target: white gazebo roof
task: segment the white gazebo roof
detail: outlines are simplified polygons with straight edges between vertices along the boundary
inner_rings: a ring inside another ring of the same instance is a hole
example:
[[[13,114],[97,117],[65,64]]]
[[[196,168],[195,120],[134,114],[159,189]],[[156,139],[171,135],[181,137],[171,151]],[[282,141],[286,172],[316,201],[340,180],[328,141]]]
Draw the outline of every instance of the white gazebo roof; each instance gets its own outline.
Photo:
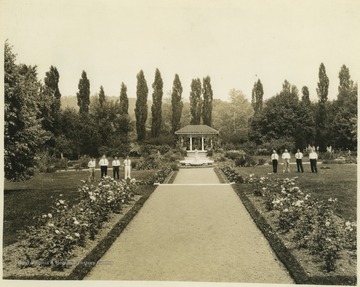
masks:
[[[207,125],[188,125],[184,127],[175,132],[176,135],[218,135],[219,133],[220,132],[211,127]]]

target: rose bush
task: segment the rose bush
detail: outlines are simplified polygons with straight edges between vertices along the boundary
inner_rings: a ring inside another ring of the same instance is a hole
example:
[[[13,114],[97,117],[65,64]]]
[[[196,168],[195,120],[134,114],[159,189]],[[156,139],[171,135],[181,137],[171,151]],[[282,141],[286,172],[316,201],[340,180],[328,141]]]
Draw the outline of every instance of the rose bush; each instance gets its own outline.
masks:
[[[119,213],[123,205],[129,203],[134,196],[134,189],[135,185],[134,181],[116,181],[110,177],[104,177],[98,184],[94,184],[83,181],[83,185],[77,190],[81,194],[79,202],[69,208],[67,202],[60,197],[56,200],[52,209],[52,213],[44,214],[38,218],[39,223],[35,226],[29,228],[26,232],[26,240],[22,241],[21,247],[23,250],[23,258],[20,258],[18,266],[21,268],[33,266],[49,266],[54,270],[62,270],[70,265],[69,261],[76,246],[85,246],[87,240],[94,240],[103,223],[107,221],[112,213]]]
[[[303,248],[309,250],[310,254],[314,257],[314,261],[319,261],[323,262],[323,269],[328,272],[336,270],[336,262],[340,257],[341,251],[346,251],[356,257],[356,222],[352,222],[346,221],[336,215],[335,212],[337,204],[337,199],[330,198],[326,201],[313,199],[309,193],[304,193],[297,185],[297,177],[291,178],[277,178],[259,177],[251,175],[245,179],[233,169],[229,167],[225,167],[221,169],[231,182],[238,178],[243,178],[236,183],[247,183],[253,185],[253,194],[258,197],[262,198],[267,212],[273,212],[277,226],[277,231],[281,233],[289,233],[293,242],[295,242],[298,249]]]

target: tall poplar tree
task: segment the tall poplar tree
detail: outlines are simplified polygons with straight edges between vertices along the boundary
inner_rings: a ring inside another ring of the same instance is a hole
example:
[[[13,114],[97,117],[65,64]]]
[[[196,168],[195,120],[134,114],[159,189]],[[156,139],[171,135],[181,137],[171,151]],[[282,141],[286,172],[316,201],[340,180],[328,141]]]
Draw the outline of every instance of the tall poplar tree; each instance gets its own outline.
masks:
[[[87,75],[85,71],[83,71],[82,74],[81,78],[79,81],[78,87],[79,91],[77,94],[77,101],[79,108],[79,113],[82,114],[88,114],[89,110],[90,98],[90,83],[87,77]]]
[[[51,95],[54,99],[53,112],[54,114],[58,114],[60,110],[61,104],[61,94],[58,86],[60,77],[59,73],[56,67],[52,66],[51,66],[49,71],[47,72],[46,73],[44,80],[45,87],[51,92]]]
[[[195,125],[200,125],[201,123],[201,118],[202,112],[201,114],[202,106],[201,90],[202,91],[201,81],[198,77],[197,79],[193,79],[191,83],[190,100],[190,109],[191,119],[190,124]]]
[[[151,133],[152,137],[158,137],[160,133],[161,129],[162,119],[162,107],[163,87],[163,83],[160,72],[158,69],[156,69],[154,82],[152,86],[153,87],[152,104],[151,110],[152,112],[152,120]]]
[[[349,69],[344,65],[340,68],[339,77],[338,95],[332,106],[333,110],[328,113],[332,116],[328,118],[329,128],[329,138],[333,146],[344,149],[354,150],[357,146],[357,133],[356,135],[357,127],[357,86],[351,79]]]
[[[138,141],[142,141],[145,139],[146,135],[146,124],[148,107],[147,103],[148,93],[148,89],[144,74],[142,70],[137,74],[137,97],[135,109],[136,127],[137,135],[137,139]]]
[[[100,108],[101,106],[102,108],[104,104],[106,100],[106,99],[104,91],[103,86],[100,86],[99,99]]]
[[[302,96],[301,101],[304,105],[309,106],[310,106],[311,102],[310,99],[310,95],[309,90],[307,86],[303,86],[302,89]]]
[[[121,86],[120,97],[120,114],[123,115],[128,115],[129,102],[127,94],[127,89],[126,85],[122,82]]]
[[[182,94],[183,90],[179,76],[176,73],[173,83],[172,93],[171,98],[171,102],[172,112],[171,119],[172,133],[173,133],[179,129],[180,129],[180,123],[183,106],[182,98]]]
[[[258,81],[254,83],[254,86],[252,90],[252,99],[251,103],[254,110],[254,116],[258,115],[258,113],[261,113],[263,108],[263,96],[264,92],[263,90],[263,86],[259,78]]]
[[[328,98],[329,79],[327,75],[326,76],[326,71],[325,67],[323,63],[321,63],[319,69],[319,81],[317,85],[318,86],[317,90],[318,98],[317,112],[316,117],[316,143],[319,147],[321,151],[325,151],[326,147],[327,130],[326,127],[326,105]]]
[[[203,124],[206,125],[211,126],[212,124],[212,107],[213,97],[213,93],[211,85],[211,80],[209,76],[203,78],[203,97],[202,114]]]

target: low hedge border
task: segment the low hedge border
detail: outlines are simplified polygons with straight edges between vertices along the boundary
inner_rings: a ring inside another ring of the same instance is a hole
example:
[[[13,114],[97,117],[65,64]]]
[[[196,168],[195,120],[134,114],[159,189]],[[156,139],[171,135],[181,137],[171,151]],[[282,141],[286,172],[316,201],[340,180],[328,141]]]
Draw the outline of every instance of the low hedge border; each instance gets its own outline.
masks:
[[[214,172],[215,172],[221,184],[222,183],[229,183],[229,181],[222,171],[217,167],[215,169],[214,167]]]
[[[155,189],[150,190],[139,199],[134,205],[114,226],[108,233],[81,261],[72,271],[68,276],[45,276],[41,275],[27,276],[14,276],[2,277],[6,280],[8,279],[25,280],[82,280],[90,272],[94,265],[85,263],[90,262],[98,262],[101,258],[107,251],[134,217],[139,211],[147,200],[155,190]]]
[[[285,266],[296,284],[330,285],[357,285],[357,276],[309,276],[295,257],[286,247],[280,238],[276,234],[272,227],[268,224],[266,220],[255,207],[245,193],[241,191],[241,184],[234,184],[232,187],[248,211],[250,215],[267,240],[279,259]]]
[[[165,182],[168,184],[172,184],[174,181],[177,175],[178,171],[173,171],[169,176]]]

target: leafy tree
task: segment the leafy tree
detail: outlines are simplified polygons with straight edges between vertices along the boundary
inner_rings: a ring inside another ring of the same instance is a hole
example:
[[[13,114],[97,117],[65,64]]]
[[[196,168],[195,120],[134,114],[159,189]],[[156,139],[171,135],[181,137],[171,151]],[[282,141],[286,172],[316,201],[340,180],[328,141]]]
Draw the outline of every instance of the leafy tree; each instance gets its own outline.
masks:
[[[301,100],[304,105],[309,106],[311,103],[310,99],[310,95],[309,90],[307,86],[303,86],[302,91],[302,96]]]
[[[163,87],[163,83],[160,72],[158,69],[156,69],[154,82],[152,86],[154,91],[153,90],[152,101],[153,99],[151,110],[152,114],[152,118],[151,133],[152,137],[158,137],[160,133],[161,129],[162,119],[162,107]]]
[[[301,120],[301,124],[297,126],[296,139],[297,139],[296,144],[298,148],[302,148],[308,146],[309,144],[313,145],[315,138],[315,127],[314,108],[310,100],[310,96],[309,91],[307,86],[302,87],[302,96],[301,101],[299,104],[299,120]]]
[[[183,108],[182,95],[183,90],[180,79],[178,75],[179,74],[175,74],[175,78],[174,78],[172,91],[171,98],[171,106],[172,110],[171,121],[171,132],[173,133],[179,129],[181,128],[180,122]]]
[[[100,86],[99,99],[100,107],[103,107],[106,100],[106,97],[104,91],[103,86]]]
[[[202,106],[202,102],[201,93],[202,89],[201,85],[201,81],[198,77],[197,79],[193,79],[191,84],[190,99],[190,107],[191,119],[190,124],[194,125],[198,125],[201,124],[201,118],[202,112],[201,114]]]
[[[45,87],[49,90],[50,90],[51,94],[55,99],[53,108],[53,112],[54,114],[58,114],[60,110],[61,104],[61,94],[58,86],[60,77],[59,73],[56,67],[52,66],[51,66],[49,71],[47,72],[46,73],[44,80]]]
[[[329,140],[334,147],[349,149],[356,149],[357,145],[357,140],[356,133],[354,133],[356,126],[355,120],[357,119],[357,85],[353,83],[350,76],[349,69],[343,64],[339,73],[339,78],[338,97],[331,107],[332,110],[327,112],[333,116],[328,118],[329,132]]]
[[[230,102],[218,100],[214,100],[213,105],[213,127],[218,130],[219,130],[220,136],[223,142],[237,144],[246,142],[248,139],[248,123],[249,119],[253,114],[253,109],[250,103],[242,92],[238,90],[233,89],[229,91]]]
[[[138,141],[142,141],[145,139],[146,133],[146,128],[145,126],[147,118],[148,108],[147,101],[148,93],[148,89],[145,77],[143,71],[141,70],[137,75],[137,93],[136,91],[137,97],[135,111],[136,124],[137,138]]]
[[[321,151],[325,151],[326,147],[326,142],[328,135],[327,136],[326,122],[327,118],[326,117],[327,112],[326,109],[326,105],[328,98],[329,79],[327,75],[326,76],[326,71],[325,67],[322,62],[319,68],[319,79],[317,91],[318,97],[318,102],[316,118],[316,142],[319,147]]]
[[[51,140],[47,142],[47,145],[54,146],[54,136],[59,134],[58,128],[59,126],[59,116],[61,104],[61,94],[58,85],[60,76],[56,67],[51,66],[49,71],[46,74],[44,80],[44,85],[41,86],[39,96],[40,98],[38,102],[39,110],[39,116],[42,120],[42,125],[45,130],[49,131],[53,135]]]
[[[85,71],[84,72],[83,70],[81,80],[80,78],[78,86],[79,92],[77,93],[77,97],[79,109],[79,113],[82,114],[86,114],[89,112],[90,96],[90,83],[87,77],[87,75]]]
[[[209,76],[203,78],[203,97],[202,114],[203,124],[206,125],[211,126],[212,124],[212,107],[213,97],[213,93]]]
[[[128,115],[129,102],[127,94],[127,89],[126,85],[122,82],[121,86],[120,99],[120,114],[123,115]]]
[[[67,108],[60,113],[60,124],[61,134],[68,142],[64,142],[60,137],[60,142],[56,141],[57,148],[57,152],[61,154],[62,152],[65,157],[71,159],[77,159],[82,153],[80,148],[81,144],[80,144],[82,139],[81,136],[80,131],[82,131],[81,119],[81,115],[73,108]],[[71,146],[70,150],[67,149],[68,146]]]
[[[263,106],[263,95],[264,93],[262,84],[259,78],[258,81],[254,83],[254,86],[252,90],[252,99],[251,103],[254,110],[255,115],[262,112]]]
[[[274,139],[287,139],[291,138],[295,143],[296,139],[296,135],[300,128],[303,128],[302,122],[303,115],[299,109],[299,100],[298,89],[285,80],[283,85],[282,92],[266,101],[265,106],[262,113],[257,116],[252,122],[250,136],[252,140],[263,144]]]
[[[126,142],[126,144],[129,140],[129,133],[132,131],[132,127],[130,117],[128,112],[129,106],[129,102],[127,94],[127,88],[126,86],[123,82],[121,85],[120,99],[119,114],[119,115],[117,123],[120,136],[120,141],[122,142]]]
[[[5,178],[12,181],[27,179],[33,175],[36,167],[36,154],[40,149],[41,146],[49,137],[43,129],[41,125],[41,120],[37,117],[39,113],[37,103],[39,99],[40,84],[37,78],[36,67],[15,64],[16,56],[12,51],[11,47],[6,40],[4,52],[4,94],[5,102],[4,116],[5,120],[4,133],[4,160]]]

